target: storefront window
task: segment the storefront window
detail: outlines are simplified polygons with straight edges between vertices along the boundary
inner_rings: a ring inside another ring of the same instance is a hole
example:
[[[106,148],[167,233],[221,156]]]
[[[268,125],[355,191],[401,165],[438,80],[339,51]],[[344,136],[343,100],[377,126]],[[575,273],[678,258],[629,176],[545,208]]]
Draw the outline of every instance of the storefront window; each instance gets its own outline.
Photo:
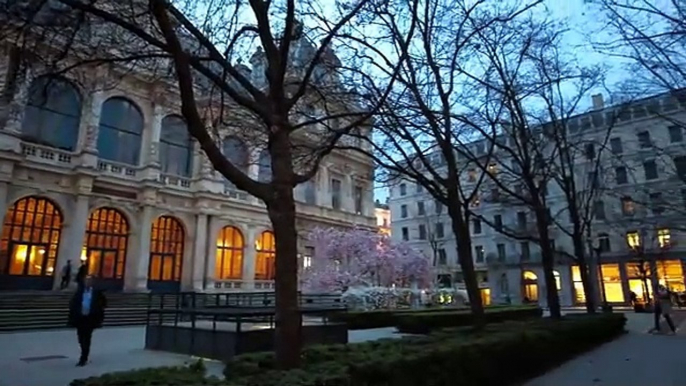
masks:
[[[580,270],[579,266],[572,266],[572,276],[575,298],[575,304],[582,304],[586,302],[585,293],[581,277]]]
[[[627,275],[629,279],[629,289],[637,295],[637,299],[647,301],[652,298],[651,271],[649,262],[642,261],[644,262],[633,262],[627,263]]]
[[[608,302],[615,303],[620,303],[625,302],[619,268],[619,264],[603,264],[601,268],[605,293],[605,297]]]
[[[663,260],[656,263],[659,283],[665,286],[672,291],[680,292],[685,290],[683,270],[682,265],[680,260]]]
[[[480,291],[482,303],[485,307],[491,305],[491,295],[490,288],[482,288]]]

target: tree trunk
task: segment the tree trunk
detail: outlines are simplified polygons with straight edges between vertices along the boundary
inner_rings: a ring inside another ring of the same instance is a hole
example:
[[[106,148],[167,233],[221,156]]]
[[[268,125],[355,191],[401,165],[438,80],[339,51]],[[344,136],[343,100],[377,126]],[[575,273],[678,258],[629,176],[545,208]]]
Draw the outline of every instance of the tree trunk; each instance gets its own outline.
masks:
[[[481,325],[484,321],[484,310],[479,287],[475,270],[471,246],[471,239],[469,225],[462,216],[463,212],[459,204],[452,204],[455,200],[451,200],[451,205],[447,206],[451,218],[452,230],[456,239],[458,260],[462,269],[462,271],[471,309],[476,325]]]
[[[584,290],[585,298],[585,303],[586,309],[589,314],[592,314],[596,312],[595,297],[595,288],[590,278],[594,277],[596,275],[589,275],[588,266],[585,257],[585,251],[583,235],[578,233],[573,237],[574,251],[579,267],[580,276]]]
[[[276,267],[275,293],[276,307],[275,322],[276,326],[275,337],[275,349],[277,364],[281,369],[289,369],[298,367],[300,362],[301,342],[301,318],[298,299],[298,271],[297,246],[296,215],[292,181],[293,174],[292,159],[288,137],[276,135],[272,140],[271,152],[272,158],[272,175],[273,198],[266,203],[269,217],[273,227],[277,254],[275,263]]]
[[[546,296],[551,318],[556,319],[561,319],[561,310],[555,277],[553,272],[554,268],[554,260],[553,251],[551,247],[548,229],[548,215],[545,206],[539,205],[535,212],[540,243],[541,255],[545,281],[546,285]]]

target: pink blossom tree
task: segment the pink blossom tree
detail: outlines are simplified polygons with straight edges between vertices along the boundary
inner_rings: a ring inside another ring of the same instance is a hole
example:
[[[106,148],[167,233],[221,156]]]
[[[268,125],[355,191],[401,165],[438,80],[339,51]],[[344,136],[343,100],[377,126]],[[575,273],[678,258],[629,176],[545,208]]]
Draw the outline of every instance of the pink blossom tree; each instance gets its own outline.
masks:
[[[405,243],[392,243],[389,237],[369,230],[358,228],[351,229],[317,228],[309,233],[308,237],[315,248],[311,266],[303,274],[302,286],[306,291],[343,291],[352,287],[409,287],[410,285],[425,286],[430,282],[430,263],[428,258]]]

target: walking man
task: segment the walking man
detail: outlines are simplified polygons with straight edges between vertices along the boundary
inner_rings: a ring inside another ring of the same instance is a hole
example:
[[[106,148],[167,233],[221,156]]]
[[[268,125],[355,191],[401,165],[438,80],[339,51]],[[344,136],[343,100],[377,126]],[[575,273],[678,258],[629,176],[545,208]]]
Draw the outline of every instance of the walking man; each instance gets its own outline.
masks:
[[[662,315],[665,319],[672,333],[676,333],[676,327],[671,317],[672,307],[672,296],[669,290],[663,285],[659,285],[657,293],[655,297],[656,311],[656,330],[660,332],[659,315]]]
[[[107,303],[104,294],[100,291],[93,288],[93,278],[89,276],[84,279],[83,285],[77,290],[70,303],[69,314],[69,325],[76,328],[78,340],[81,351],[80,359],[76,366],[85,366],[88,361],[90,350],[92,336],[94,329],[101,327],[104,317],[104,313]]]
[[[81,261],[81,265],[78,270],[76,276],[76,282],[78,286],[78,290],[79,290],[83,287],[84,281],[87,275],[87,266],[86,261]]]
[[[65,266],[63,267],[62,272],[62,276],[61,280],[60,289],[63,290],[68,287],[70,282],[72,271],[71,260],[68,260]]]

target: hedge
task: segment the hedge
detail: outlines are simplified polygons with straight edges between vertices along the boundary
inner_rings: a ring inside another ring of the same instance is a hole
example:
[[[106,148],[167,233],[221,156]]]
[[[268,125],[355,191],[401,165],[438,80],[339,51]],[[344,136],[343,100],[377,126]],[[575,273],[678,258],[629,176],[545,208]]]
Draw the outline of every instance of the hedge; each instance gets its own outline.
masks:
[[[467,328],[442,330],[428,335],[394,340],[385,340],[358,344],[312,347],[303,351],[303,368],[291,371],[275,371],[273,354],[269,353],[240,356],[228,363],[225,373],[230,386],[358,386],[401,386],[512,385],[533,377],[623,333],[625,321],[623,314],[600,314],[557,320],[544,319],[496,324],[477,330]]]
[[[329,321],[346,323],[349,330],[368,329],[390,327],[396,326],[398,317],[409,314],[445,313],[446,312],[469,312],[469,309],[465,307],[438,307],[434,308],[414,309],[373,310],[371,311],[351,311],[333,314],[329,317]],[[494,305],[485,309],[498,309],[509,308],[512,306]]]
[[[101,376],[75,380],[70,383],[70,386],[180,386],[217,386],[224,385],[226,383],[216,378],[205,378],[205,367],[201,360],[189,366],[162,367],[110,373]]]
[[[441,328],[473,325],[475,321],[473,313],[465,311],[457,312],[453,311],[451,312],[417,313],[418,314],[403,314],[396,317],[396,326],[399,332],[403,333],[420,334],[425,334],[437,329]],[[516,307],[485,309],[485,323],[496,323],[511,320],[520,320],[532,318],[540,318],[542,315],[542,309],[538,307],[524,306]]]

